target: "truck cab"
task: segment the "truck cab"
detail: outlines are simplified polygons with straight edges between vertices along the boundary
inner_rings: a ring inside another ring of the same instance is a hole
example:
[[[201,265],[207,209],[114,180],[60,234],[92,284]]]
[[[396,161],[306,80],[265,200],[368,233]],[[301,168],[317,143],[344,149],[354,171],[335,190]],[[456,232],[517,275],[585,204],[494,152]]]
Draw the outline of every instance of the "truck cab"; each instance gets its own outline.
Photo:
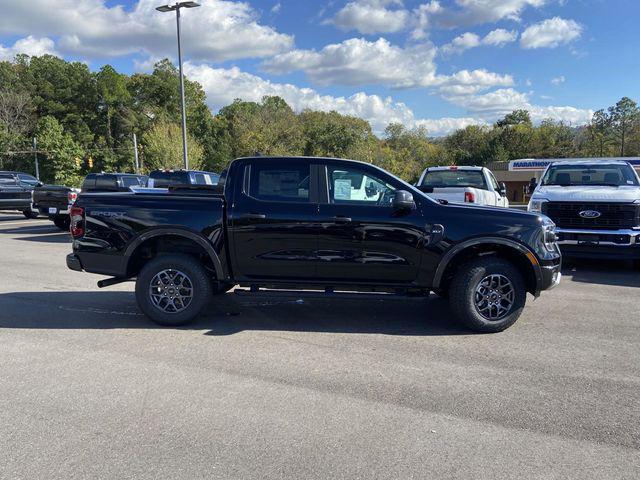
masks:
[[[634,168],[627,161],[609,160],[577,161],[554,162],[547,167],[528,204],[528,211],[546,215],[553,220],[557,227],[558,242],[563,254],[570,257],[617,258],[640,260],[640,180]]]

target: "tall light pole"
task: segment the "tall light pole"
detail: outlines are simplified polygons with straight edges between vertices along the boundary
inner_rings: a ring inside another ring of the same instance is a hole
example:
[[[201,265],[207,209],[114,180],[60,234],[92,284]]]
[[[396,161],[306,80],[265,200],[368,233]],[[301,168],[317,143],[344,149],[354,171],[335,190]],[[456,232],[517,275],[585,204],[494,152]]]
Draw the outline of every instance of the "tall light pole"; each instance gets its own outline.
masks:
[[[192,1],[185,1],[181,2],[178,2],[172,5],[161,5],[155,9],[161,12],[169,12],[176,11],[177,31],[178,54],[179,66],[180,86],[181,104],[182,126],[183,159],[184,165],[184,170],[188,169],[187,137],[186,124],[186,112],[185,103],[184,82],[181,47],[180,12],[180,8],[189,8],[200,7],[199,3]]]

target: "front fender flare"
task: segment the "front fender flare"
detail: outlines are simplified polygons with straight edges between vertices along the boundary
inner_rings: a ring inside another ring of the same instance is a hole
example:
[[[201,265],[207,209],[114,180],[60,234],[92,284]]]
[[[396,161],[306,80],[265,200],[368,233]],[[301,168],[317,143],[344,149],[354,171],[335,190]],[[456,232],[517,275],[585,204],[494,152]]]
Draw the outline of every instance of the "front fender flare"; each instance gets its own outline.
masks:
[[[524,245],[513,240],[500,237],[479,237],[462,242],[456,245],[446,253],[437,266],[433,282],[433,288],[436,289],[440,288],[444,273],[447,267],[454,258],[465,249],[476,245],[487,244],[496,244],[510,247],[516,250],[525,256],[529,261],[533,269],[536,283],[535,288],[535,296],[539,294],[543,280],[542,269],[537,257],[531,249]]]

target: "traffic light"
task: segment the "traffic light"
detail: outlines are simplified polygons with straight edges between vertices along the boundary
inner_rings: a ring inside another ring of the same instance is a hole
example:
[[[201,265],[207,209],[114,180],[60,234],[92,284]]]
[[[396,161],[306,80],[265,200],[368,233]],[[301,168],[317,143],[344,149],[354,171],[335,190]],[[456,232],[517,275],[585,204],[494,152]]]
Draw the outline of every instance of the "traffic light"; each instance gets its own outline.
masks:
[[[81,167],[81,159],[79,157],[75,157],[75,159],[76,167],[79,168]]]
[[[90,156],[89,155],[88,161],[88,165],[90,169],[93,168],[93,158]]]

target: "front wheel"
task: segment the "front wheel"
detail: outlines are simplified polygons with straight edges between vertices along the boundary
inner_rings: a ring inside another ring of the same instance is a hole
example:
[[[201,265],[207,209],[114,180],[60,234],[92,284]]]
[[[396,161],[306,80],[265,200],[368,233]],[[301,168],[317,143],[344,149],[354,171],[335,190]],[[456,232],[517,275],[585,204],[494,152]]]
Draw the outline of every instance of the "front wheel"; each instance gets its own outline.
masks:
[[[526,302],[526,289],[522,275],[513,264],[500,258],[490,257],[469,262],[461,267],[454,276],[450,289],[450,305],[453,312],[460,322],[472,330],[485,333],[502,331],[514,324],[521,314]]]
[[[142,311],[154,322],[164,326],[177,326],[184,325],[192,321],[204,308],[210,300],[212,293],[211,281],[206,269],[193,257],[186,255],[165,255],[155,258],[145,265],[138,276],[135,290],[137,303]]]

